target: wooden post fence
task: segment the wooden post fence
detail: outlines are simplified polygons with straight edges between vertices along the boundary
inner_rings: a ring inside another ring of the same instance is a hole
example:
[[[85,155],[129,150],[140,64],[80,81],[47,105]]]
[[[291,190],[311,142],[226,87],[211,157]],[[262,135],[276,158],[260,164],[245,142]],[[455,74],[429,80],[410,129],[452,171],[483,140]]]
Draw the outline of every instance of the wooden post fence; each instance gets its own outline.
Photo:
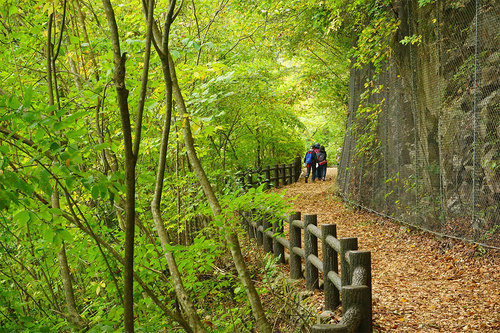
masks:
[[[267,189],[272,186],[276,187],[280,187],[280,185],[288,185],[299,180],[301,171],[301,161],[300,157],[296,157],[293,164],[286,164],[270,166],[266,166],[265,168],[255,171],[256,170],[249,170],[245,172],[239,172],[235,175],[245,189],[256,187],[263,183],[266,184],[265,188]]]
[[[306,286],[308,290],[319,289],[319,272],[323,272],[324,286],[325,310],[334,310],[342,302],[342,321],[337,325],[317,324],[312,327],[312,333],[327,332],[372,332],[372,295],[371,272],[371,253],[367,251],[357,251],[358,243],[357,238],[336,238],[336,225],[322,225],[320,230],[317,226],[317,215],[305,215],[302,222],[300,211],[287,217],[289,228],[289,240],[283,236],[283,220],[277,221],[267,214],[257,219],[255,214],[240,213],[242,223],[251,238],[255,237],[259,246],[263,245],[265,252],[273,254],[281,263],[285,262],[285,248],[289,255],[290,279],[297,279],[302,278],[302,261],[304,261]],[[323,256],[321,261],[318,256],[318,243],[321,239]],[[302,248],[301,233],[304,229],[304,248]],[[341,275],[338,269],[340,256]]]

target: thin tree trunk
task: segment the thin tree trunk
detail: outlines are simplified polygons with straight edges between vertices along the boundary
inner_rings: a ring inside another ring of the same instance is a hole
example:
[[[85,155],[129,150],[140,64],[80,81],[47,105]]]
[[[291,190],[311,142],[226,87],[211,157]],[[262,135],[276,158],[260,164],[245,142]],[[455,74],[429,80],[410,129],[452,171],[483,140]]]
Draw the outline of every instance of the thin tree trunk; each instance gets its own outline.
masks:
[[[124,271],[124,330],[128,333],[134,333],[134,328],[133,272],[135,227],[135,171],[136,157],[133,153],[133,149],[132,134],[128,101],[128,91],[125,84],[125,69],[126,53],[121,54],[118,29],[113,9],[110,0],[102,0],[103,5],[106,13],[113,48],[114,64],[114,81],[120,112],[125,154],[125,182],[126,186],[125,223],[125,233],[124,250],[125,254]]]
[[[74,297],[73,287],[72,285],[69,267],[68,265],[66,251],[64,241],[61,249],[58,253],[58,257],[62,282],[63,286],[68,314],[67,318],[70,323],[80,328],[83,328],[87,325],[80,315],[77,309]],[[51,28],[53,20],[53,14],[49,16],[47,43],[47,80],[49,95],[49,105],[53,106],[55,103],[53,92],[53,88],[52,75],[56,76],[51,65],[55,65],[55,57],[53,57],[53,49],[51,41]],[[60,208],[59,193],[56,183],[51,198],[51,207],[59,209]]]
[[[99,71],[95,55],[93,51],[93,48],[89,38],[85,23],[85,18],[82,12],[79,0],[74,0],[78,13],[78,17],[81,25],[85,42],[88,44],[89,48],[89,54],[92,62],[95,69],[95,76],[97,81],[99,81]]]
[[[165,97],[166,109],[160,148],[160,152],[154,197],[151,203],[151,209],[157,233],[160,240],[172,279],[175,292],[182,307],[194,332],[207,332],[203,325],[190,298],[183,285],[181,275],[178,269],[174,256],[168,249],[170,240],[164,226],[164,222],[161,216],[160,206],[163,187],[163,181],[165,170],[169,134],[171,125],[172,103],[172,83],[170,78],[169,61],[163,56],[162,63],[162,67],[166,89]],[[175,7],[175,0],[170,2],[164,31],[163,44],[164,51],[168,51],[168,37],[169,31],[173,18],[173,11]],[[150,0],[148,4],[148,11],[147,18],[152,28],[153,6],[153,1]]]
[[[206,196],[214,216],[219,216],[222,212],[221,207],[210,184],[203,168],[196,154],[193,137],[191,131],[189,117],[186,117],[187,113],[185,103],[177,79],[174,64],[170,54],[167,54],[169,62],[170,74],[172,82],[174,99],[178,108],[180,117],[183,119],[183,135],[188,157]],[[233,259],[241,281],[244,287],[251,306],[254,317],[258,328],[261,333],[271,333],[272,329],[270,324],[266,317],[258,294],[252,281],[247,267],[242,254],[237,234],[229,230],[224,230],[223,234],[231,252]]]
[[[79,209],[77,204],[70,196],[67,190],[65,193],[68,206],[71,212],[71,216],[67,215],[64,215],[65,218],[78,226],[78,228],[91,237],[95,241],[104,257],[101,246],[107,249],[112,256],[121,264],[125,266],[126,261],[113,247],[94,232]],[[136,281],[151,298],[156,305],[167,315],[179,323],[188,333],[192,332],[191,328],[182,316],[178,315],[166,307],[159,299],[156,295],[139,276],[136,272],[132,272]],[[77,214],[73,208],[73,204],[75,206],[85,225],[80,220]]]
[[[58,258],[61,278],[62,280],[67,310],[68,312],[67,318],[70,323],[76,326],[81,329],[87,326],[87,324],[82,318],[77,310],[69,267],[67,259],[66,250],[64,240],[62,246],[62,247],[58,254]],[[52,208],[60,209],[59,196],[59,192],[56,185],[52,194],[51,199],[51,204]]]
[[[74,297],[73,287],[68,263],[67,258],[65,246],[64,241],[61,249],[58,253],[58,257],[60,269],[61,278],[63,283],[63,287],[66,301],[66,305],[68,312],[68,318],[69,322],[81,329],[87,326],[86,322],[82,318],[79,313],[77,309],[76,304]]]

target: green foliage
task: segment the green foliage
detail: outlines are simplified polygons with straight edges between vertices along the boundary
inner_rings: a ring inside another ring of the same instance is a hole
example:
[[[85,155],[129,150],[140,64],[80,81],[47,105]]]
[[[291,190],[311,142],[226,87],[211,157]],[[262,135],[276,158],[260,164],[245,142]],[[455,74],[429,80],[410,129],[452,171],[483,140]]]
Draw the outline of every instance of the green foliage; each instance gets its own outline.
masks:
[[[58,255],[65,248],[78,310],[91,332],[122,331],[122,265],[116,257],[123,255],[125,186],[123,134],[112,81],[114,62],[101,2],[21,0],[17,2],[7,1],[0,10],[3,23],[0,36],[2,63],[0,70],[0,255],[0,326],[17,331],[69,331],[77,329],[67,322]],[[232,177],[237,169],[291,162],[312,141],[320,142],[333,151],[341,144],[346,114],[349,38],[339,32],[344,20],[337,5],[316,1],[240,1],[230,4],[207,0],[184,4],[172,29],[169,44],[189,110],[197,151],[224,207],[224,214],[213,219],[187,157],[180,134],[184,123],[175,110],[169,138],[167,168],[164,180],[161,206],[163,219],[188,292],[199,306],[201,317],[212,323],[215,331],[250,331],[253,326],[245,294],[234,272],[219,267],[226,252],[215,226],[236,229],[235,210],[256,208],[279,217],[291,209],[282,195],[265,193],[261,188],[238,194]],[[175,308],[176,304],[161,246],[151,222],[150,204],[155,185],[161,133],[165,114],[163,75],[158,55],[152,53],[141,144],[137,163],[135,264],[136,274],[167,308]],[[143,66],[145,23],[138,3],[114,1],[122,51],[126,53],[126,82],[132,127],[136,126],[136,108],[139,102],[140,78]],[[137,282],[134,297],[138,331],[179,331],[178,324],[166,316]],[[156,21],[161,23],[168,3],[156,3]],[[47,74],[47,42],[52,50],[51,75]],[[48,24],[51,14],[54,22],[49,33]],[[59,208],[55,208],[52,199],[59,199]]]
[[[431,4],[435,2],[437,0],[418,0],[418,3],[420,7],[423,7],[429,4]]]
[[[422,40],[422,36],[420,35],[413,35],[411,36],[406,36],[399,42],[403,45],[407,45],[409,44],[413,45],[415,44],[419,45],[420,44]]]

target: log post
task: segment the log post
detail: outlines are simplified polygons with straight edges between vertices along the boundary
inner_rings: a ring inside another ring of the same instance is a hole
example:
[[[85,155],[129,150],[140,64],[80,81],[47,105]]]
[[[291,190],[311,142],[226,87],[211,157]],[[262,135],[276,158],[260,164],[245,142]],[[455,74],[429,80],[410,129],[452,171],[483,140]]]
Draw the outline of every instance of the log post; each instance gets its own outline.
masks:
[[[372,329],[371,316],[369,319],[366,315],[369,307],[371,310],[371,303],[368,305],[368,299],[369,289],[366,285],[360,286],[347,285],[342,287],[342,317],[341,324],[347,324],[352,332],[372,333]]]
[[[328,277],[328,273],[332,271],[338,274],[338,254],[326,241],[327,236],[332,236],[336,238],[336,224],[325,224],[321,226],[323,239],[322,240],[322,245],[324,277],[324,287],[325,309],[328,310],[334,310],[338,306],[340,302],[339,297],[339,291]]]
[[[296,182],[299,180],[302,169],[301,167],[302,163],[302,159],[298,156],[297,156],[294,161],[294,182]]]
[[[247,218],[246,213],[246,212],[242,210],[238,210],[238,215],[240,219],[241,225],[247,233],[249,238],[250,238],[250,224]]]
[[[348,333],[350,332],[346,325],[341,325],[321,324],[317,324],[312,327],[311,333]]]
[[[250,238],[257,238],[257,230],[253,225],[255,212],[255,208],[254,208],[248,212],[247,213],[247,217],[249,222],[250,234]]]
[[[346,254],[348,251],[357,250],[358,246],[358,238],[339,238],[340,246],[340,251],[339,256],[340,254],[341,272],[341,285],[344,286],[349,285],[351,282],[349,263],[347,261]],[[343,294],[342,297],[343,300]]]
[[[272,228],[270,220],[270,215],[266,212],[263,217],[263,245],[264,251],[265,253],[269,253],[273,251],[273,239],[267,235],[267,231],[270,231]]]
[[[282,172],[281,175],[283,185],[286,185],[287,184],[286,171],[286,166],[284,163],[281,167]]]
[[[288,168],[287,166],[288,172],[288,184],[292,184],[293,182],[293,164],[288,164]]]
[[[277,240],[277,236],[283,236],[284,229],[283,226],[283,220],[280,219],[273,222],[273,233],[275,236],[273,239],[273,241],[274,257],[279,258],[278,261],[280,263],[285,263],[285,257],[284,246]]]
[[[252,175],[250,172],[247,176],[247,189],[251,188],[252,186],[253,188],[253,182]]]
[[[274,184],[277,189],[280,185],[279,174],[279,167],[277,163],[274,167],[275,183],[276,184]]]
[[[258,246],[262,246],[263,244],[263,233],[260,229],[259,231],[260,228],[263,224],[263,217],[261,217],[256,219],[257,226],[256,230],[256,234],[257,244]]]
[[[372,332],[372,296],[371,273],[371,255],[370,251],[351,251],[349,254],[350,267],[351,269],[350,274],[352,278],[351,284],[354,286],[361,285],[368,287],[360,305],[361,313],[362,315],[360,327],[360,332]]]
[[[268,164],[264,170],[265,177],[265,181],[266,185],[265,188],[268,189],[272,186],[271,185],[270,167]]]
[[[236,176],[239,181],[240,182],[242,187],[244,188],[245,186],[245,176],[243,172],[239,171],[238,171],[235,176]]]
[[[302,276],[302,268],[301,257],[297,254],[293,252],[293,247],[301,248],[301,229],[293,225],[293,220],[301,220],[301,212],[297,212],[292,214],[288,217],[289,227],[290,254],[289,265],[290,263],[290,279],[300,279]]]
[[[309,259],[309,255],[318,255],[318,244],[317,237],[307,230],[308,225],[317,225],[317,215],[304,215],[304,239],[306,263],[305,265],[306,287],[307,290],[313,290],[319,288],[319,282],[318,269],[311,263]]]

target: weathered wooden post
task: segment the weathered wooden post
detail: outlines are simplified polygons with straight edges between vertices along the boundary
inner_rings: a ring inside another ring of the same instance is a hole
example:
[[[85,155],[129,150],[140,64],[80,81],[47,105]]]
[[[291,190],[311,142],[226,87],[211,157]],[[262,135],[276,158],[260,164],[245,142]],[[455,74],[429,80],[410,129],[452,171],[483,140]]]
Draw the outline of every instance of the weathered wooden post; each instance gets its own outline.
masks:
[[[285,256],[284,247],[277,239],[278,236],[282,236],[284,230],[283,225],[283,220],[279,219],[281,220],[275,220],[273,224],[273,233],[275,236],[273,239],[273,244],[274,256],[275,258],[279,258],[278,261],[280,263],[285,263]]]
[[[341,285],[344,286],[351,284],[349,263],[347,261],[346,254],[348,251],[357,250],[358,248],[358,238],[339,238],[340,246],[340,251],[339,256],[340,254],[341,272]],[[342,297],[343,300],[343,294]]]
[[[268,189],[271,187],[271,182],[270,177],[271,179],[270,172],[270,167],[268,164],[264,170],[265,177],[265,181],[266,185],[265,188]]]
[[[342,318],[339,324],[334,325],[324,324],[317,324],[312,327],[312,333],[349,333],[353,332],[358,333],[372,333],[371,318],[369,327],[364,325],[363,321],[365,320],[363,313],[366,311],[366,304],[364,304],[368,291],[368,287],[364,285],[362,286],[357,286],[350,285],[342,287],[342,309],[343,311]]]
[[[255,209],[254,207],[251,211],[247,212],[248,214],[248,219],[250,226],[250,238],[257,238],[257,227],[256,229],[253,225],[253,223],[255,219]]]
[[[372,296],[371,273],[371,255],[370,251],[351,251],[349,254],[349,260],[351,280],[351,286],[366,286],[367,290],[363,290],[363,297],[357,303],[360,308],[362,317],[358,332],[372,332]]]
[[[288,164],[288,168],[287,166],[288,172],[288,184],[292,184],[294,182],[293,177],[293,164]]]
[[[319,284],[318,269],[313,265],[309,259],[309,255],[318,255],[318,244],[317,237],[308,230],[308,225],[317,225],[317,215],[304,215],[304,236],[305,256],[306,258],[305,263],[306,289],[310,290],[319,289]]]
[[[277,189],[280,185],[279,182],[280,184],[279,177],[279,167],[277,163],[274,167],[275,182],[275,186]]]
[[[269,253],[273,251],[273,240],[267,233],[269,230],[270,232],[272,228],[270,220],[270,215],[266,212],[263,217],[263,244],[264,252]]]
[[[289,227],[290,254],[290,279],[300,279],[302,276],[302,268],[301,257],[292,250],[295,248],[301,248],[301,228],[294,226],[293,223],[294,220],[301,220],[301,212],[297,212],[292,214],[288,217]]]
[[[333,310],[340,304],[339,297],[339,291],[331,280],[328,276],[328,274],[330,271],[334,272],[338,274],[338,256],[336,251],[326,242],[326,238],[329,236],[336,238],[336,224],[325,224],[321,226],[323,239],[322,240],[323,265],[324,281],[324,287],[325,309],[328,310]]]
[[[342,318],[341,323],[350,328],[350,331],[362,333],[372,333],[371,316],[368,321],[364,314],[367,310],[367,302],[366,302],[369,291],[367,285],[359,286],[350,285],[342,287]]]
[[[281,175],[283,185],[286,185],[287,183],[286,170],[286,166],[284,163],[281,167],[282,172]]]
[[[351,332],[345,325],[341,325],[321,324],[317,324],[312,327],[311,333],[349,333]]]
[[[253,185],[252,173],[250,172],[247,176],[247,183],[248,183],[246,188],[248,189],[254,186]]]
[[[247,231],[248,237],[250,237],[250,225],[249,220],[248,220],[246,215],[246,211],[240,210],[238,210],[238,215],[241,221],[241,224],[243,228]]]
[[[302,169],[301,168],[302,162],[301,164],[302,159],[298,156],[297,156],[294,161],[294,181],[296,182],[299,180]]]
[[[257,226],[256,231],[257,246],[262,246],[263,244],[263,231],[262,233],[261,228],[263,225],[263,217],[260,217],[256,219]]]

